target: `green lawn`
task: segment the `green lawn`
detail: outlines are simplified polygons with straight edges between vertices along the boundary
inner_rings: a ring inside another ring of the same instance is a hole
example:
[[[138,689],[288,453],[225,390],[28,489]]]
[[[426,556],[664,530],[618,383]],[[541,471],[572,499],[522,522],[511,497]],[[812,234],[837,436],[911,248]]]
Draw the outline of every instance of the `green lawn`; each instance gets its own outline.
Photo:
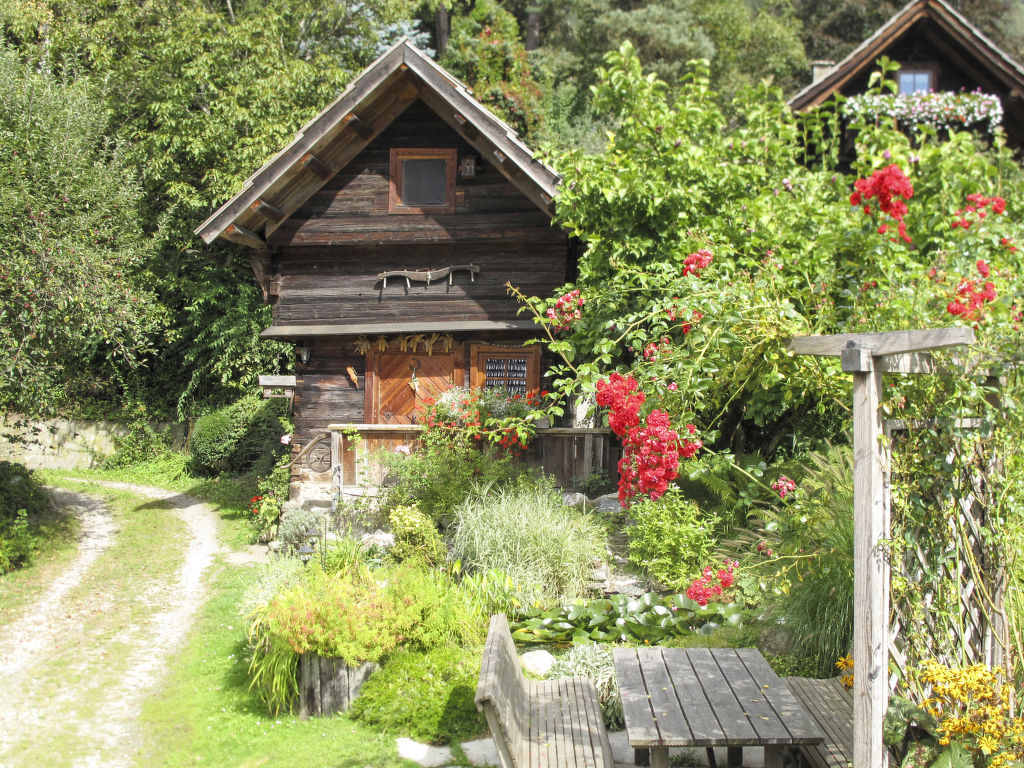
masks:
[[[236,607],[255,570],[255,565],[232,565],[219,558],[207,576],[210,597],[199,614],[184,648],[170,660],[168,675],[162,688],[144,704],[142,718],[142,741],[134,757],[138,766],[179,766],[200,764],[214,766],[381,766],[416,766],[398,757],[394,737],[376,733],[342,716],[303,721],[294,716],[271,717],[248,687],[245,624]],[[133,503],[138,519],[122,530],[125,545],[117,544],[118,579],[125,568],[163,559],[133,532],[150,530],[155,538],[170,534],[138,511],[159,506],[160,502],[145,501],[124,492],[85,486],[70,479],[78,477],[154,485],[193,495],[212,504],[220,517],[220,539],[230,549],[248,542],[250,533],[246,524],[249,489],[231,480],[199,480],[186,476],[172,462],[121,472],[43,472],[46,482],[103,495],[130,513]]]
[[[37,553],[29,567],[21,568],[6,574],[0,574],[0,626],[9,623],[21,615],[24,607],[40,597],[50,583],[73,559],[77,552],[76,542],[80,526],[76,518],[59,514],[46,523],[46,534],[43,538],[41,551]]]

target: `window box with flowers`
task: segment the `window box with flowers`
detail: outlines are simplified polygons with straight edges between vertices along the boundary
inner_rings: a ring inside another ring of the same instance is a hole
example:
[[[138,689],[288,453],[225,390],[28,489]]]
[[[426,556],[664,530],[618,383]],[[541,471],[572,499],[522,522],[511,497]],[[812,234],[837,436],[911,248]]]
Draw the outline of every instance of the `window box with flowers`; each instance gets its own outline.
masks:
[[[873,121],[887,117],[896,118],[899,122],[916,130],[923,125],[929,125],[938,130],[959,129],[973,127],[992,132],[1002,123],[1003,108],[1000,100],[997,96],[980,92],[948,92],[923,92],[892,94],[870,93],[848,97],[842,107],[842,115],[851,121],[860,120]]]

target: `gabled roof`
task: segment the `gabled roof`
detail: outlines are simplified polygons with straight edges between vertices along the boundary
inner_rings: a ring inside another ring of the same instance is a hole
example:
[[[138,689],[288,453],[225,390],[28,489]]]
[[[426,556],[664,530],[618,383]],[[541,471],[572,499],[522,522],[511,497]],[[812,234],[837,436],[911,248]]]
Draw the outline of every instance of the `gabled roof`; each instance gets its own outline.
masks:
[[[869,72],[874,66],[876,61],[895,42],[919,22],[926,19],[931,21],[966,53],[971,54],[978,68],[983,70],[989,79],[1003,85],[1006,92],[1024,93],[1024,68],[997,46],[944,0],[913,0],[835,66],[830,73],[820,80],[806,87],[789,100],[789,105],[796,111],[819,105],[852,81]]]
[[[537,159],[510,127],[470,96],[470,90],[425,55],[404,37],[359,75],[338,98],[298,132],[294,140],[254,174],[243,185],[240,191],[194,231],[209,244],[219,237],[252,248],[266,247],[266,237],[360,152],[416,99],[422,99],[458,134],[501,171],[504,176],[541,209],[548,213],[561,177]]]

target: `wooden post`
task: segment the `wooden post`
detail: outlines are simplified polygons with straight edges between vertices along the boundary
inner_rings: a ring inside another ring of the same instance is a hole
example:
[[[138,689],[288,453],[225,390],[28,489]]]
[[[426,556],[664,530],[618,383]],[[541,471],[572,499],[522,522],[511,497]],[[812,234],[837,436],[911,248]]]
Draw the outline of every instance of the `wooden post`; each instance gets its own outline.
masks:
[[[973,328],[952,328],[800,337],[789,340],[788,350],[797,354],[841,357],[843,371],[853,373],[854,490],[854,701],[853,764],[858,768],[888,768],[882,730],[888,702],[889,618],[889,569],[880,543],[889,537],[888,446],[882,444],[883,426],[879,407],[882,396],[882,372],[911,374],[932,373],[932,361],[925,351],[975,343]]]
[[[876,370],[870,350],[850,346],[841,353],[843,370],[853,373],[854,495],[854,614],[856,618],[854,630],[854,765],[866,768],[885,768],[887,761],[884,744],[881,737],[888,698],[889,571],[881,543],[889,534],[889,517],[885,499],[886,452],[882,444],[882,421],[879,406],[882,395],[882,371]]]

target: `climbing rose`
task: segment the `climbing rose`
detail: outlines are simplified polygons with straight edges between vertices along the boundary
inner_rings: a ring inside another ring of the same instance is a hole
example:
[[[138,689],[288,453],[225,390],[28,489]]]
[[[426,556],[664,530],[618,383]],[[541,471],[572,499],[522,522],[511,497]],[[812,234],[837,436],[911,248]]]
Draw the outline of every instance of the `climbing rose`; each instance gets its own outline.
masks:
[[[699,276],[701,271],[709,266],[713,260],[713,255],[711,251],[706,249],[701,249],[688,255],[684,260],[683,277],[692,274]]]
[[[702,570],[702,575],[696,578],[687,589],[686,596],[704,608],[713,599],[722,595],[725,589],[730,588],[734,582],[734,568],[738,565],[738,561],[726,560],[723,568],[716,571],[709,565]]]
[[[784,499],[786,495],[796,489],[796,483],[785,475],[781,475],[776,481],[772,483],[771,488],[778,492],[780,499]]]
[[[586,301],[579,290],[574,290],[565,294],[558,299],[554,307],[548,309],[546,313],[548,320],[552,322],[552,328],[555,332],[568,330],[574,321],[581,319],[581,309]]]
[[[871,215],[871,208],[866,201],[876,199],[879,210],[893,218],[898,224],[898,237],[908,243],[912,242],[907,234],[904,219],[908,212],[906,203],[914,194],[913,186],[898,164],[893,164],[875,171],[869,178],[856,180],[854,184],[855,190],[850,197],[850,204],[854,206],[863,205],[864,215]],[[879,234],[886,234],[888,227],[883,224],[878,227]]]
[[[691,437],[683,438],[672,428],[668,414],[664,410],[655,409],[642,420],[640,416],[640,408],[646,398],[633,376],[614,373],[597,383],[597,405],[609,408],[609,428],[622,439],[623,455],[618,464],[619,474],[619,500],[624,506],[631,497],[642,494],[654,499],[660,498],[667,490],[671,482],[677,477],[680,457],[691,458],[702,446],[702,442],[695,437],[696,429],[692,423],[686,426]]]

